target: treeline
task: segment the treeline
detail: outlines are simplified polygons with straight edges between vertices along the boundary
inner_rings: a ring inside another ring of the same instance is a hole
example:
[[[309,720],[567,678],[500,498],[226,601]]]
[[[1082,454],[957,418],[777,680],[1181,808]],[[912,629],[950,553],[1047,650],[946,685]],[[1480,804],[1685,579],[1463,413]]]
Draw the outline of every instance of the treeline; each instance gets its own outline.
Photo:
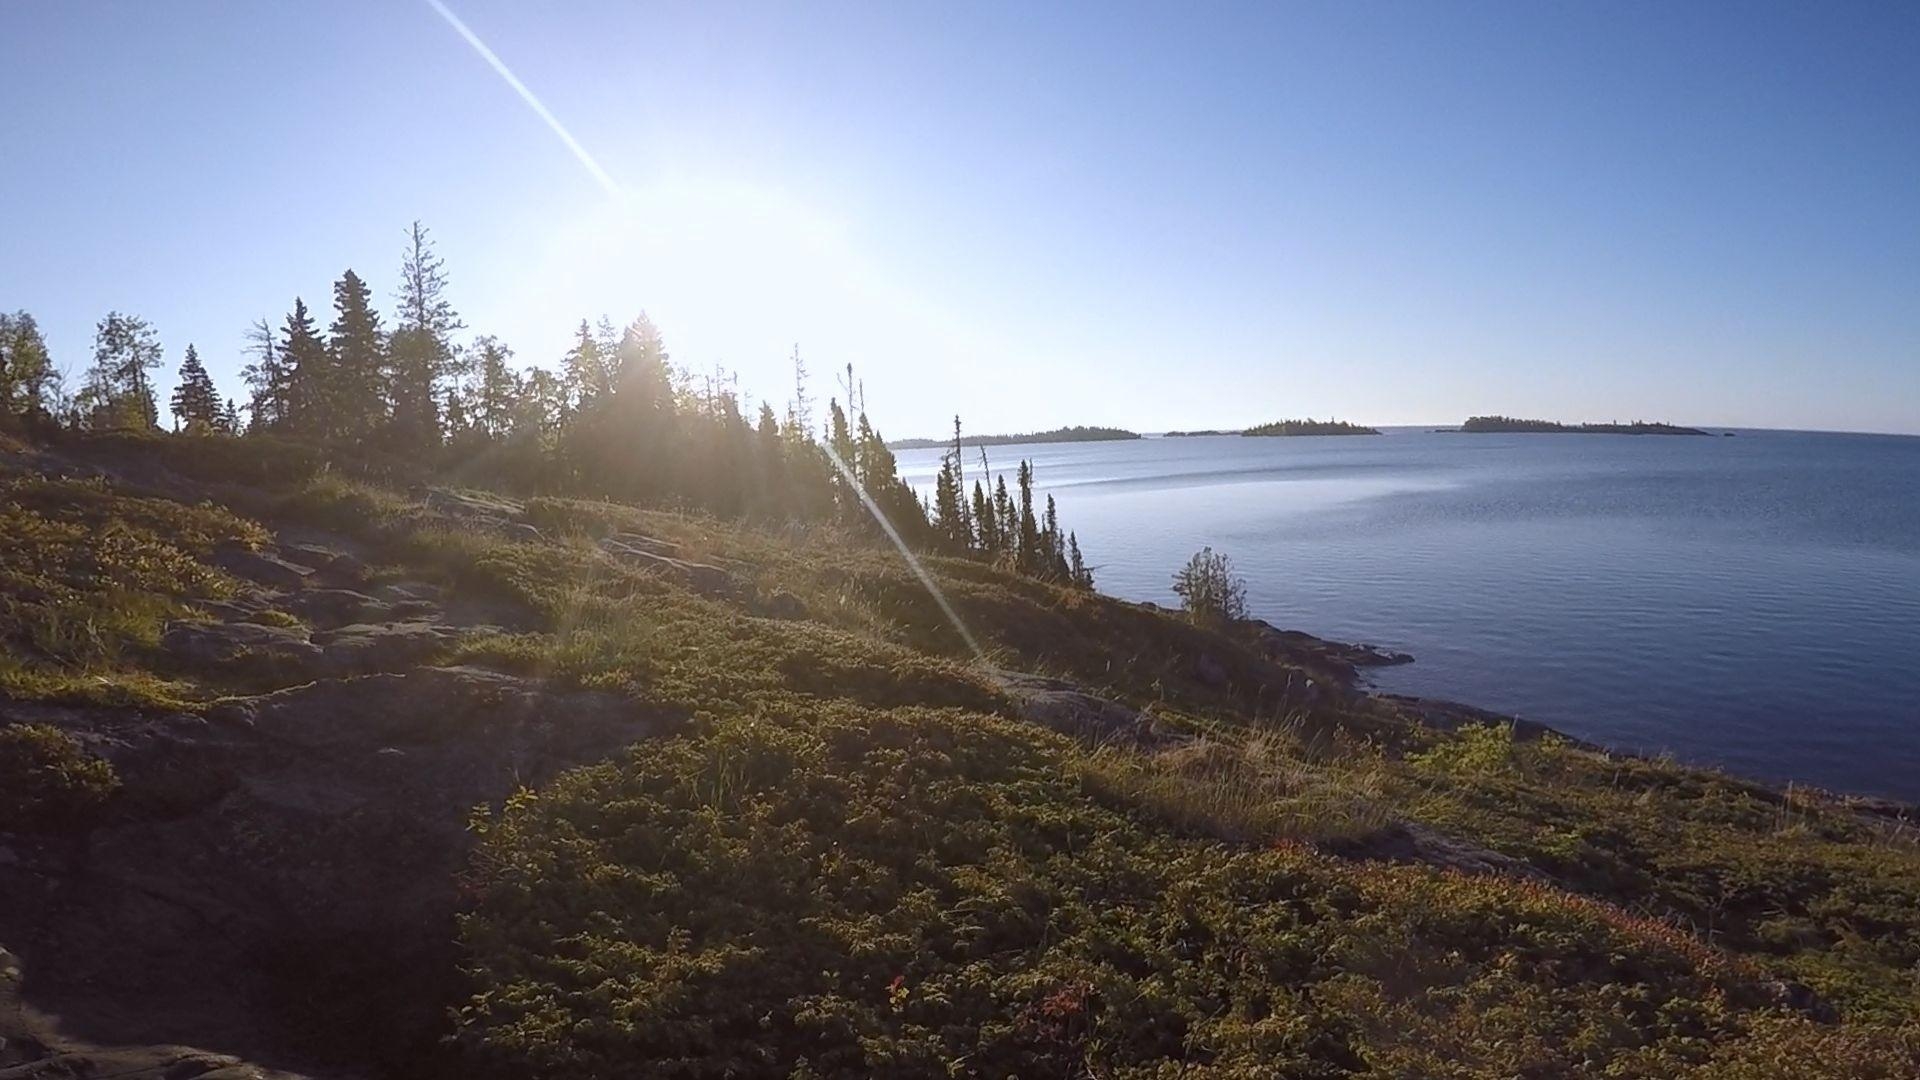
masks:
[[[1706,435],[1704,430],[1658,422],[1635,421],[1630,423],[1585,423],[1572,425],[1551,421],[1532,419],[1522,419],[1497,415],[1470,417],[1461,427],[1461,432],[1474,433],[1564,433]]]
[[[1094,581],[1073,533],[1061,531],[1054,499],[1048,494],[1044,512],[1036,517],[1033,495],[1033,469],[1030,461],[1020,461],[1016,473],[1017,497],[1009,493],[1004,473],[993,479],[991,492],[987,485],[990,474],[984,449],[981,453],[981,470],[968,492],[963,450],[969,446],[962,434],[960,418],[954,417],[954,435],[936,477],[931,507],[931,526],[943,549],[1009,565],[1021,573],[1091,589]]]
[[[1132,440],[1143,438],[1139,433],[1117,428],[1075,425],[1031,433],[966,436],[959,442],[961,446],[969,447],[1047,443]],[[896,449],[922,449],[951,445],[948,441],[939,439],[913,438],[893,441],[890,445]]]
[[[1247,428],[1241,434],[1249,436],[1364,435],[1379,435],[1379,431],[1374,428],[1331,419],[1324,421],[1306,419],[1276,421]]]
[[[660,332],[643,313],[624,326],[583,320],[556,368],[516,365],[512,349],[493,335],[457,341],[464,324],[447,297],[448,277],[424,227],[416,223],[409,232],[390,326],[376,309],[366,282],[350,269],[332,286],[332,319],[324,329],[302,297],[277,326],[260,319],[247,332],[246,405],[220,397],[194,345],[187,345],[169,406],[175,430],[187,436],[280,437],[312,444],[344,457],[372,450],[398,455],[472,484],[611,499],[769,522],[831,522],[877,531],[876,511],[914,548],[999,561],[1035,577],[1091,587],[1075,536],[1061,532],[1052,500],[1036,515],[1031,463],[1019,463],[1014,498],[1003,475],[976,480],[974,499],[955,509],[944,486],[927,502],[899,477],[895,456],[871,423],[849,366],[845,405],[830,397],[824,423],[816,429],[805,364],[794,348],[794,392],[782,416],[763,400],[750,418],[735,377],[721,370],[699,377],[672,363]],[[0,315],[0,426],[24,430],[149,431],[159,427],[159,402],[151,373],[163,363],[158,334],[145,320],[114,311],[97,325],[92,360],[79,391],[70,394],[31,315]]]

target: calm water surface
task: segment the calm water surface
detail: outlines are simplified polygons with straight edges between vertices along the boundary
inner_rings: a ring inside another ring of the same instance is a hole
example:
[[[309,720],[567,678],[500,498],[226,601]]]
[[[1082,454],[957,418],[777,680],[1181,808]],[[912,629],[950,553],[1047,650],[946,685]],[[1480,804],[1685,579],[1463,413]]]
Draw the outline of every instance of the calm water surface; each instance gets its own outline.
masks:
[[[1596,742],[1724,766],[1742,774],[1920,800],[1920,438],[1756,431],[1715,438],[1582,435],[1489,435],[1394,430],[1378,437],[1202,438],[988,448],[996,470],[1032,458],[1040,491],[1053,494],[1108,594],[1171,604],[1170,572],[1203,544],[1228,553],[1246,580],[1253,613],[1282,626],[1409,651],[1417,663],[1376,673],[1380,689],[1447,698],[1536,719]],[[931,481],[939,451],[901,451],[902,472],[917,483]]]

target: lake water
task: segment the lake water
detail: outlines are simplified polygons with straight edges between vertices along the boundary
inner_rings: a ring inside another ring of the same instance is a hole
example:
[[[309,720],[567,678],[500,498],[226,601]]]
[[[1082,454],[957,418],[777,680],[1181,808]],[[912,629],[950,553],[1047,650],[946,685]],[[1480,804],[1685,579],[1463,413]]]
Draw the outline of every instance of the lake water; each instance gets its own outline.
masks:
[[[1593,742],[1723,766],[1742,775],[1920,800],[1920,438],[1743,430],[1735,437],[1484,435],[1397,430],[1375,437],[1209,437],[988,448],[996,471],[1032,458],[1040,491],[1055,495],[1064,526],[1075,529],[1104,593],[1171,604],[1170,573],[1203,544],[1227,553],[1246,582],[1251,612],[1280,626],[1408,651],[1417,662],[1374,674],[1380,689],[1446,698],[1541,721]],[[937,468],[940,451],[900,451],[902,474],[924,486]]]

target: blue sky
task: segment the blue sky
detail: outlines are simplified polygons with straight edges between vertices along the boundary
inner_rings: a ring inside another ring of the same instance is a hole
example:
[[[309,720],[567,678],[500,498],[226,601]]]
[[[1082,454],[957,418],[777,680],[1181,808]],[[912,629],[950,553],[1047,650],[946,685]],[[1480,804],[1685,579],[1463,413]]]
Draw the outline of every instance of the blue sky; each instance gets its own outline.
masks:
[[[937,434],[956,410],[983,432],[1098,422],[1154,430],[1333,415],[1373,423],[1453,422],[1470,413],[1920,432],[1920,6],[1617,3],[1168,5],[448,3],[572,132],[621,189],[611,194],[427,3],[13,3],[0,4],[1,308],[35,312],[60,362],[84,369],[94,321],[116,307],[152,320],[174,365],[190,340],[233,395],[244,327],[304,297],[318,309],[348,266],[391,295],[406,224],[418,217],[434,231],[469,331],[499,334],[524,362],[555,363],[579,317],[650,312],[681,363],[736,370],[745,391],[783,403],[796,341],[826,394],[835,368],[853,362],[884,432]]]

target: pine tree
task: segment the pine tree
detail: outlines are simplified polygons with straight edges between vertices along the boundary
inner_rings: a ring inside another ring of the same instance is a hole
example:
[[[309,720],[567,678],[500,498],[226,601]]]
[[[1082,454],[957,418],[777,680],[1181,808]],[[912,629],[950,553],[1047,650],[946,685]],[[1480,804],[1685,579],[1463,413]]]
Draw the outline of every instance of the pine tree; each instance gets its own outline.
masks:
[[[411,227],[403,260],[395,331],[388,346],[389,441],[394,447],[409,451],[432,450],[440,445],[441,435],[438,388],[455,361],[451,334],[463,326],[445,295],[447,281],[443,261],[434,255],[427,229],[416,221]]]
[[[179,384],[171,397],[170,410],[178,425],[189,433],[204,434],[218,430],[222,418],[220,399],[210,377],[199,358],[195,348],[191,343],[187,346],[179,374]]]
[[[331,358],[327,385],[321,388],[322,407],[315,423],[328,438],[364,439],[385,426],[385,343],[379,317],[371,305],[371,291],[350,268],[333,287],[335,318],[329,329],[328,346]]]
[[[239,410],[234,399],[229,397],[221,414],[219,429],[223,434],[236,436],[240,434],[242,429]]]
[[[282,424],[289,433],[315,438],[325,437],[329,408],[329,390],[333,383],[331,371],[332,359],[319,336],[311,315],[302,298],[296,298],[295,306],[284,322],[279,349],[279,359],[286,372],[286,398]]]
[[[147,371],[162,365],[160,344],[152,327],[142,319],[114,311],[97,325],[93,363],[77,402],[87,425],[98,428],[130,427],[148,429],[158,426],[158,406]]]

